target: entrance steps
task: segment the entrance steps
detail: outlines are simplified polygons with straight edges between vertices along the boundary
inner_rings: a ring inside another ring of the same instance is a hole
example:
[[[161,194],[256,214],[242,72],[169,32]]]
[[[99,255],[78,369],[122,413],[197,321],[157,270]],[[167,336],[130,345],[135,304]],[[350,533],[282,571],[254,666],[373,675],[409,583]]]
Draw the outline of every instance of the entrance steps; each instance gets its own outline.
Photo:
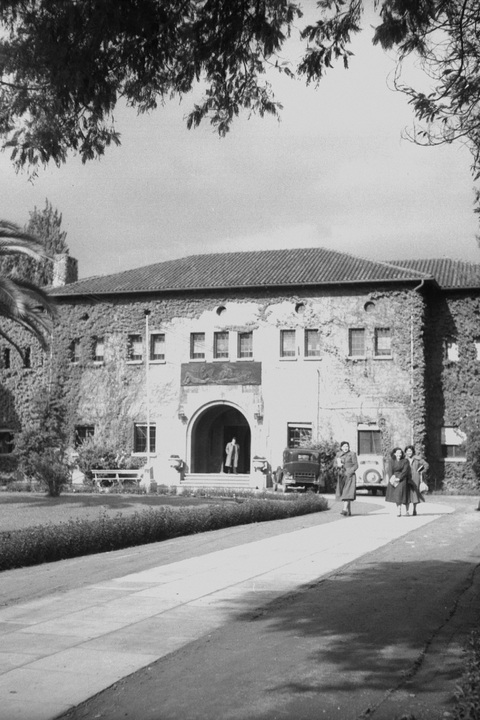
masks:
[[[251,476],[247,474],[205,473],[187,473],[181,481],[179,486],[192,489],[201,488],[209,488],[234,490],[251,488]]]

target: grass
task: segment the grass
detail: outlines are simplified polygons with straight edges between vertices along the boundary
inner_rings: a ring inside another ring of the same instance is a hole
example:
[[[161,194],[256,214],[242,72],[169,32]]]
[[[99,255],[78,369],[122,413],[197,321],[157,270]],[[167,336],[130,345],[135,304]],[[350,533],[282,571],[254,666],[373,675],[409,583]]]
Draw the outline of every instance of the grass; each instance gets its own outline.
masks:
[[[31,516],[24,515],[24,527],[0,531],[0,571],[60,560],[166,540],[171,538],[245,524],[285,518],[328,510],[328,503],[322,496],[309,493],[303,495],[289,495],[219,499],[187,497],[165,497],[112,495],[50,498],[29,495],[22,498]],[[9,508],[14,515],[23,503],[13,498],[0,497],[0,507]],[[47,506],[55,520],[47,520]],[[93,517],[84,512],[87,508],[95,510]],[[79,504],[75,507],[76,517],[72,505],[75,501]],[[125,506],[119,511],[119,503]]]

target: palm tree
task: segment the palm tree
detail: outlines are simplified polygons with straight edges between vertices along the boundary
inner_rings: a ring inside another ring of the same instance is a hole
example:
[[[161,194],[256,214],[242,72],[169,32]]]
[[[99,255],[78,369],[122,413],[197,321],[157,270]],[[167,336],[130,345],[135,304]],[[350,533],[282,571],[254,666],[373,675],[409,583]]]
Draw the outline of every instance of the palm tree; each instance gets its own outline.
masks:
[[[34,284],[18,277],[14,273],[9,276],[0,273],[0,318],[6,318],[22,326],[36,337],[43,348],[47,348],[50,335],[52,331],[55,312],[54,306],[51,299],[44,291]],[[45,259],[47,255],[42,242],[13,223],[0,219],[0,262],[2,257],[20,255],[25,255],[37,260]],[[0,336],[7,340],[22,354],[21,350],[15,341],[4,328],[0,326]]]

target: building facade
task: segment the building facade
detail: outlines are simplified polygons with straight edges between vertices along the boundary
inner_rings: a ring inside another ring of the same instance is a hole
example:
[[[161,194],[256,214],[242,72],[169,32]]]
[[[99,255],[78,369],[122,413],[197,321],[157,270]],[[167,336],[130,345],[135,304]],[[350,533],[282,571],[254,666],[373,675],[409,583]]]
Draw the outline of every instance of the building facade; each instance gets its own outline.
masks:
[[[438,262],[378,263],[323,249],[310,249],[193,256],[114,275],[82,280],[51,289],[60,311],[50,349],[46,354],[19,328],[11,328],[23,353],[3,342],[0,378],[0,468],[7,469],[15,464],[15,436],[31,422],[31,399],[40,385],[62,396],[68,408],[68,428],[73,446],[94,435],[148,461],[157,482],[173,483],[180,478],[171,457],[180,458],[183,479],[235,484],[240,476],[245,484],[262,487],[282,460],[283,449],[310,442],[347,440],[360,455],[387,456],[394,446],[413,443],[430,460],[435,486],[468,487],[477,482],[465,448],[466,434],[478,412],[477,402],[480,392],[480,298],[477,266],[468,266],[470,275],[456,279],[451,288],[446,287],[446,271],[438,274]],[[225,446],[235,436],[240,447],[237,479],[224,475]],[[267,473],[256,471],[259,457]]]

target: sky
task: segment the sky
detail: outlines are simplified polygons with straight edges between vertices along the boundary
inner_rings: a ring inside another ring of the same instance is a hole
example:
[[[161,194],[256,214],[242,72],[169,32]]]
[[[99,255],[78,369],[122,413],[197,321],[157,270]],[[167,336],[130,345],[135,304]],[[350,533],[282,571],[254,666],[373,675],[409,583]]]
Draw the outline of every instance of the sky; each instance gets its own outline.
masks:
[[[339,66],[330,72],[317,88],[282,77],[274,80],[275,97],[285,105],[280,119],[240,116],[227,136],[220,139],[208,122],[189,132],[184,119],[193,102],[190,98],[169,103],[150,114],[138,116],[135,110],[120,107],[114,115],[123,145],[107,149],[104,158],[84,164],[72,155],[62,167],[49,166],[31,183],[26,173],[16,174],[7,153],[0,154],[0,191],[3,202],[1,217],[25,225],[33,208],[44,209],[46,198],[62,215],[71,255],[78,259],[80,278],[113,273],[193,254],[246,250],[323,247],[377,260],[443,257],[480,262],[469,151],[460,144],[423,149],[402,138],[403,129],[412,125],[413,116],[405,98],[389,88],[388,76],[393,70],[393,60],[371,44],[368,31],[355,41],[350,69]]]

